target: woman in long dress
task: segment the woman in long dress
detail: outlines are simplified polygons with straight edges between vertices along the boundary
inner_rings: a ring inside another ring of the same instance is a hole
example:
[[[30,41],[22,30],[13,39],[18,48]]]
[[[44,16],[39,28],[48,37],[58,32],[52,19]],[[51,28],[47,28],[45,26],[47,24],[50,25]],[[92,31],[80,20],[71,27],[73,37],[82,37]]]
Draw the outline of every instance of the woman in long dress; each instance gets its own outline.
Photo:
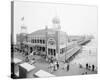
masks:
[[[67,63],[65,61],[63,69],[66,70],[67,68]]]
[[[52,73],[54,70],[54,64],[52,63],[50,63],[50,72]]]

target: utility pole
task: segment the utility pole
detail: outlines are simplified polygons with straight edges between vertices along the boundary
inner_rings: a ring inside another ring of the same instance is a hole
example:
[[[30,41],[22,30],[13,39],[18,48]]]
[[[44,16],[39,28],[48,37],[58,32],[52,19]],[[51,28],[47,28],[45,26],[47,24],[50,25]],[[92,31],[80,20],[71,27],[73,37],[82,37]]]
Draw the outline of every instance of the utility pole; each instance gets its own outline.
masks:
[[[23,50],[24,46],[24,42],[28,41],[27,40],[27,29],[25,25],[24,24],[24,15],[21,19],[22,25],[21,25],[20,38],[20,42],[21,50]]]
[[[67,62],[66,57],[67,52],[67,48],[68,38],[67,40],[68,36],[66,34],[66,47],[65,58],[65,62]]]

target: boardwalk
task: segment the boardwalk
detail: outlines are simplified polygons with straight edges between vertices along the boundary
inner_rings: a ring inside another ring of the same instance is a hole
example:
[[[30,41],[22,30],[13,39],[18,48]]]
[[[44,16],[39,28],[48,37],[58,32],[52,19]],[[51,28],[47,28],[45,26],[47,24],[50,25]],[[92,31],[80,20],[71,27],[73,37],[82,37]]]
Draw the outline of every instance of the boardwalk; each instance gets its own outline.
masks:
[[[83,39],[76,42],[80,45],[84,45],[92,40],[90,39],[92,38],[87,38]]]
[[[77,45],[69,49],[68,50],[64,55],[59,58],[60,61],[63,61],[68,60],[66,61],[71,60],[69,59],[77,54],[77,53],[81,48],[81,46]]]

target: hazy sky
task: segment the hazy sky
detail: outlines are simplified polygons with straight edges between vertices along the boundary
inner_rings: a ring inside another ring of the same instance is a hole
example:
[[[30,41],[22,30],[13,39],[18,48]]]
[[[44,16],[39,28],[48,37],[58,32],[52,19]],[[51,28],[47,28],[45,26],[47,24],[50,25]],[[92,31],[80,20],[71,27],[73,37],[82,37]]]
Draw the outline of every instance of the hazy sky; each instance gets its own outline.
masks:
[[[96,38],[97,36],[97,8],[94,6],[84,6],[76,5],[60,4],[43,3],[31,2],[15,2],[14,5],[14,35],[15,35],[21,31],[21,26],[23,25],[27,26],[27,32],[30,33],[36,31],[36,30],[45,28],[45,25],[48,25],[48,27],[53,27],[52,24],[52,19],[56,16],[58,16],[60,20],[61,30],[65,32],[69,35],[82,35],[87,34],[91,35],[89,34],[95,35]],[[24,21],[21,21],[21,19],[24,15]],[[16,42],[16,35],[14,38]]]

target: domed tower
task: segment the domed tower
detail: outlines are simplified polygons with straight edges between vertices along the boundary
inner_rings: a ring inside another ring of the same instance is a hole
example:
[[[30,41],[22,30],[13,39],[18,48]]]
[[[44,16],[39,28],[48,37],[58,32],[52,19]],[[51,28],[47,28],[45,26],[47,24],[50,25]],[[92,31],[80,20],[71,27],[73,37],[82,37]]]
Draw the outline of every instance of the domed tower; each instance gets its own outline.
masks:
[[[54,17],[52,21],[53,25],[53,27],[57,29],[61,29],[60,23],[60,19],[56,16],[57,17]]]

